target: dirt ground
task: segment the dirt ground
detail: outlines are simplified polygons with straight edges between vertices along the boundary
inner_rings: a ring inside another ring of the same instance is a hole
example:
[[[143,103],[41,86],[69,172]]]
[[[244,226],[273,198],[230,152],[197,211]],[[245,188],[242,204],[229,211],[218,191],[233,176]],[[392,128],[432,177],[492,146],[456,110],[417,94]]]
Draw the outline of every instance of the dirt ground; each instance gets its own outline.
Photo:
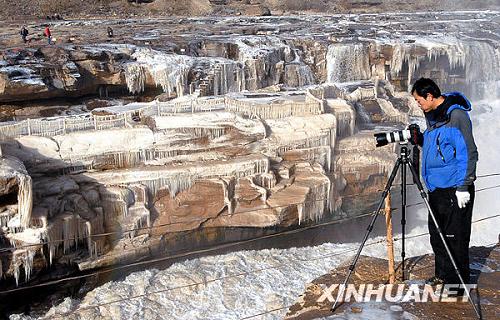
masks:
[[[325,13],[378,12],[456,10],[463,9],[500,9],[500,3],[495,0],[464,0],[460,1],[446,0],[437,2],[429,0],[412,1],[392,0],[321,0],[315,1],[293,0],[138,0],[139,4],[134,0],[67,0],[63,1],[43,0],[0,0],[0,18],[5,21],[16,21],[20,22],[51,18],[57,15],[62,18],[69,19],[92,17],[111,17],[186,16],[223,15],[262,15],[268,12],[274,15],[310,13]]]

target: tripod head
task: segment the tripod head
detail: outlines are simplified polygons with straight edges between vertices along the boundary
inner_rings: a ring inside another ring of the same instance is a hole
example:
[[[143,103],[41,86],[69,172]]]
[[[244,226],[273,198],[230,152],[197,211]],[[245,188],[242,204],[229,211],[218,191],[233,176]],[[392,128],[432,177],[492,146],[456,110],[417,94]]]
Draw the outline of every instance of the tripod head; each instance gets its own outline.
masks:
[[[399,158],[406,158],[411,160],[410,162],[412,166],[415,170],[417,174],[417,176],[420,176],[420,150],[417,144],[412,144],[411,148],[409,148],[408,140],[404,142],[400,142],[399,145],[400,145],[399,152]],[[415,179],[414,177],[414,182],[416,183]],[[408,162],[406,161],[402,160],[404,161],[402,162]]]

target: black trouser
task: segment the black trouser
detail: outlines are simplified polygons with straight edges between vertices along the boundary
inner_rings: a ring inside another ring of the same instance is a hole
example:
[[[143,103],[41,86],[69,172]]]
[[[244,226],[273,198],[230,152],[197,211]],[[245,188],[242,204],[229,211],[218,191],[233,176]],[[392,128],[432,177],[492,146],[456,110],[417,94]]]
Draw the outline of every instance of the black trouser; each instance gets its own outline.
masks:
[[[457,203],[457,199],[455,194],[456,188],[437,189],[429,193],[429,202],[432,210],[444,236],[462,277],[465,283],[468,284],[470,280],[469,257],[469,247],[473,206],[474,202],[474,185],[469,186],[470,200],[464,208],[460,209]],[[429,214],[428,220],[428,224],[430,236],[430,240],[435,256],[435,275],[450,284],[460,284],[460,282],[432,219]]]

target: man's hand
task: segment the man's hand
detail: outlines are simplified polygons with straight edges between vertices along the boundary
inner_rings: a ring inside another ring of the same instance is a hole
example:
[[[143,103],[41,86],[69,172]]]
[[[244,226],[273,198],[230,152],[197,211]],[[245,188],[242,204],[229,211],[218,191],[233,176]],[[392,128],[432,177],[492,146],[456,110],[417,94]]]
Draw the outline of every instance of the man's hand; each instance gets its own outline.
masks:
[[[418,125],[416,124],[411,124],[408,128],[408,129],[410,133],[410,138],[409,140],[412,145],[417,145],[422,146],[423,142],[423,135]]]
[[[470,193],[466,191],[456,191],[456,195],[458,207],[463,209],[470,200]]]

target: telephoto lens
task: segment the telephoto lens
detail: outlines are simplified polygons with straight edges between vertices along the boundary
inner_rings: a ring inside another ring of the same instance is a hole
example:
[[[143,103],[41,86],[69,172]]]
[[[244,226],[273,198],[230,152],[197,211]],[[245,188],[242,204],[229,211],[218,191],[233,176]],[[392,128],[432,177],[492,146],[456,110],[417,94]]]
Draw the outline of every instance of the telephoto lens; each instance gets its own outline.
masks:
[[[376,139],[376,147],[381,147],[386,145],[390,143],[399,142],[405,142],[411,139],[411,134],[410,130],[400,130],[398,131],[388,132],[378,133],[374,134],[374,135]]]

